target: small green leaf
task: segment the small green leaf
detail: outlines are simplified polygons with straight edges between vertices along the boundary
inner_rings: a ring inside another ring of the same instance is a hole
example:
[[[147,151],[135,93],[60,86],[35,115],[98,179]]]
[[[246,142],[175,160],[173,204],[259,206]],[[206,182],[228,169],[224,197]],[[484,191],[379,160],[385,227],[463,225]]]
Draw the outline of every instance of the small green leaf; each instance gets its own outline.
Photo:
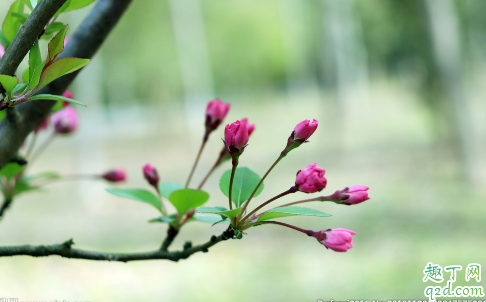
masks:
[[[198,213],[208,213],[222,215],[229,218],[231,222],[235,220],[233,219],[239,214],[242,209],[243,208],[238,208],[231,210],[226,210],[226,208],[223,212],[221,207],[202,207],[197,210]]]
[[[189,219],[188,221],[196,221],[208,223],[215,223],[220,221],[221,219],[220,217],[214,216],[203,216],[197,215],[199,216],[195,216]]]
[[[21,193],[28,192],[26,191],[38,190],[41,188],[37,186],[32,186],[29,182],[24,179],[26,178],[21,178],[21,179],[15,182],[15,194],[17,195]]]
[[[64,24],[61,22],[52,22],[45,30],[45,35],[50,35],[63,29],[64,28]]]
[[[248,199],[255,188],[261,179],[260,176],[248,168],[246,167],[238,167],[235,172],[232,191],[232,199],[236,206],[236,207],[240,207],[242,203]],[[231,175],[231,169],[224,172],[220,180],[220,188],[223,193],[227,196],[229,196],[229,187]],[[254,197],[258,196],[263,189],[263,182],[256,192]]]
[[[64,106],[62,101],[57,101],[55,105],[51,108],[51,113],[54,112],[61,110]]]
[[[40,78],[44,65],[42,61],[39,45],[38,40],[36,40],[33,46],[30,50],[29,55],[29,81],[28,88],[26,89],[30,90],[36,87],[39,83]]]
[[[43,172],[41,173],[40,173],[32,175],[24,175],[22,179],[26,181],[32,181],[42,179],[56,179],[60,178],[60,177],[59,173],[55,172]]]
[[[177,220],[173,219],[175,218],[170,218],[165,216],[162,216],[155,218],[148,221],[150,223],[158,222],[167,223],[171,223]]]
[[[0,170],[0,175],[2,175],[8,179],[8,180],[12,179],[12,178],[23,170],[25,166],[22,166],[17,163],[8,163],[8,164],[4,166],[2,170]]]
[[[15,76],[1,75],[0,76],[0,82],[3,86],[9,95],[10,95],[13,89],[14,89],[18,82],[18,80]]]
[[[29,84],[25,83],[20,83],[19,85],[18,83],[12,91],[12,95],[19,93],[17,94],[19,94],[23,92],[27,86]]]
[[[89,59],[69,58],[63,58],[48,64],[50,65],[46,66],[42,72],[40,79],[39,84],[36,88],[36,92],[37,91],[44,87],[51,82],[60,77],[64,75],[75,71],[87,65],[90,61]]]
[[[22,24],[25,23],[25,22],[29,16],[29,14],[14,12],[12,12],[12,16],[20,19],[20,23]]]
[[[49,43],[48,46],[48,62],[54,61],[57,56],[61,53],[64,48],[64,45],[65,35],[68,29],[68,25],[65,25],[52,39]]]
[[[302,207],[292,206],[286,206],[288,207],[283,207],[272,209],[266,212],[259,217],[257,221],[261,221],[278,218],[282,217],[295,216],[309,216],[328,217],[332,215],[314,209]]]
[[[191,189],[180,189],[171,193],[169,197],[169,201],[174,205],[178,212],[181,216],[188,210],[191,208],[196,208],[201,206],[209,199],[209,195],[206,191]]]
[[[65,101],[80,105],[87,107],[84,103],[79,102],[73,99],[67,98],[62,96],[46,94],[38,94],[28,99],[28,101],[39,100],[50,100],[61,101]]]
[[[170,194],[175,191],[184,188],[184,185],[174,182],[160,182],[158,188],[159,186],[159,191],[161,195],[167,199],[169,199]]]
[[[230,223],[229,219],[226,217],[224,218],[223,218],[218,221],[214,223],[213,223],[211,227],[215,226],[216,224],[223,223]]]
[[[147,203],[153,206],[161,212],[162,212],[161,207],[161,203],[159,199],[152,193],[146,190],[133,188],[134,189],[104,189],[108,192],[114,195],[121,197],[130,199]]]
[[[10,8],[4,21],[2,27],[4,37],[6,38],[9,43],[12,41],[16,34],[19,28],[21,23],[19,19],[19,18],[13,16],[12,13],[16,12],[17,13],[23,13],[23,11],[24,3],[20,0],[16,0],[10,7]]]
[[[66,8],[62,9],[63,7],[58,11],[58,13],[71,11],[74,10],[82,8],[94,2],[96,0],[70,0],[69,3],[67,1],[64,5],[69,4],[65,7]]]

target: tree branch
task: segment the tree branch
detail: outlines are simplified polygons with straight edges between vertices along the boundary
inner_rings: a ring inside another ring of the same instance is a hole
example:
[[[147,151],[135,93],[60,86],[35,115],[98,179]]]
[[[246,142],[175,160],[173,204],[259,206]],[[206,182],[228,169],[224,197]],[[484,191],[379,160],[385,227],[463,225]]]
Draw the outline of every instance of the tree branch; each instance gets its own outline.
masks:
[[[3,203],[1,207],[0,208],[0,219],[2,218],[4,213],[8,208],[11,204],[13,200],[12,198],[6,198]]]
[[[169,225],[169,227],[167,231],[167,235],[162,244],[160,250],[163,251],[167,251],[168,249],[168,248],[173,241],[177,235],[179,231],[176,229],[171,225]]]
[[[26,21],[21,27],[5,52],[4,56],[0,60],[0,74],[13,75],[17,68],[29,51],[41,32],[49,21],[59,9],[67,0],[50,0],[48,1],[41,1],[34,9]]]
[[[213,235],[209,241],[200,245],[192,247],[186,245],[182,251],[178,251],[170,252],[162,250],[158,250],[138,253],[109,253],[83,250],[71,248],[74,243],[72,239],[60,244],[35,246],[29,245],[5,247],[0,247],[0,257],[23,255],[35,257],[44,257],[53,255],[57,255],[66,258],[105,261],[117,261],[124,262],[142,260],[170,260],[176,262],[181,259],[185,259],[198,252],[208,252],[208,249],[219,242],[232,238],[234,234],[232,230],[227,230],[217,237]]]
[[[64,51],[60,54],[59,58],[66,57],[92,58],[131,2],[131,0],[98,0],[95,6],[79,27],[71,38]],[[44,100],[26,102],[12,109],[18,110],[21,123],[11,124],[7,119],[3,119],[0,125],[0,169],[12,159],[29,133],[49,114],[51,108],[55,103],[54,101]],[[42,94],[62,94],[73,80],[78,72],[74,72],[63,77],[53,82],[39,92]],[[15,52],[15,48],[11,45],[8,50]],[[57,1],[62,0],[51,0],[49,1],[42,1],[41,3]]]

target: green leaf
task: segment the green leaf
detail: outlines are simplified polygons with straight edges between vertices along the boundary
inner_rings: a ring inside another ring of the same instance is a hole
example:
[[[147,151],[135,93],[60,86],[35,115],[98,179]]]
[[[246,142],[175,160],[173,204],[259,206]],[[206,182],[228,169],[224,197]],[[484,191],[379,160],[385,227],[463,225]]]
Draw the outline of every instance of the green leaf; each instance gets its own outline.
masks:
[[[8,180],[12,179],[12,178],[23,170],[25,166],[22,166],[17,163],[9,163],[1,170],[0,171],[0,175],[2,175],[8,179]]]
[[[64,106],[62,102],[63,101],[57,101],[55,105],[51,108],[51,113],[54,112],[61,110]]]
[[[328,217],[332,215],[314,209],[302,207],[292,206],[286,206],[288,207],[283,207],[272,209],[266,212],[259,217],[257,221],[261,221],[278,218],[282,217],[295,216],[309,216]]]
[[[23,92],[27,86],[29,84],[25,83],[20,83],[19,85],[18,83],[12,91],[12,95],[17,94],[15,93],[19,93],[19,94]]]
[[[223,223],[230,223],[230,220],[226,217],[224,218],[223,218],[220,220],[214,223],[213,223],[211,227],[215,226],[216,224]]]
[[[0,82],[3,86],[9,95],[10,95],[13,89],[14,89],[18,82],[18,80],[15,76],[1,75],[0,76]]]
[[[74,10],[82,8],[94,2],[96,0],[72,0],[68,2],[65,3],[69,4],[63,9],[61,8],[58,12],[58,13],[71,11]],[[62,11],[60,10],[62,9]]]
[[[1,122],[3,118],[4,118],[6,110],[2,110],[1,112],[0,110],[0,120]]]
[[[222,215],[229,218],[233,223],[235,217],[239,214],[242,209],[243,208],[238,208],[231,210],[226,210],[226,208],[223,212],[221,207],[202,207],[197,210],[198,213],[208,213]]]
[[[23,3],[32,10],[32,6],[29,0],[22,0]]]
[[[234,177],[232,192],[232,199],[236,206],[236,207],[240,207],[242,203],[248,199],[255,188],[261,179],[260,176],[248,168],[246,167],[241,167],[236,169]],[[227,196],[229,196],[229,187],[231,175],[231,169],[224,172],[220,180],[220,187],[222,192]],[[258,196],[263,189],[263,182],[256,192],[254,197]]]
[[[24,175],[22,179],[26,181],[30,181],[42,179],[56,179],[60,178],[60,177],[59,173],[50,171],[52,172],[44,172],[33,175]]]
[[[28,90],[30,90],[36,87],[39,83],[40,78],[44,65],[42,61],[39,45],[38,40],[36,40],[33,46],[30,50],[29,55],[29,79]]]
[[[165,216],[162,216],[155,218],[148,221],[150,223],[158,222],[167,223],[171,223],[175,221],[176,221],[176,219],[167,217]]]
[[[201,216],[197,215],[199,216],[195,216],[189,219],[188,221],[196,221],[208,223],[213,223],[220,222],[221,218],[216,216]]]
[[[8,48],[9,42],[5,36],[4,35],[2,31],[0,29],[0,45],[1,43],[6,50],[7,46]]]
[[[184,188],[184,185],[174,182],[160,182],[158,188],[159,186],[159,191],[161,195],[167,199],[169,199],[170,194],[175,191]]]
[[[26,178],[21,178],[21,179],[15,182],[15,194],[17,195],[21,193],[28,192],[26,191],[38,190],[41,188],[37,186],[31,186],[29,182],[24,179]]]
[[[50,35],[63,29],[64,28],[64,24],[61,22],[52,22],[45,30],[45,35]]]
[[[209,199],[209,195],[206,191],[191,189],[180,189],[171,193],[169,197],[169,201],[174,205],[181,217],[188,209],[192,208],[196,208],[201,206]]]
[[[25,23],[25,22],[29,16],[29,14],[14,12],[12,12],[12,16],[18,18],[19,18],[21,24]]]
[[[142,189],[130,188],[132,189],[104,189],[108,192],[114,195],[121,197],[130,199],[147,203],[153,206],[161,212],[162,212],[161,207],[161,203],[157,196],[150,192],[146,190]]]
[[[87,65],[90,61],[89,59],[69,58],[63,58],[48,64],[50,65],[46,66],[42,72],[40,79],[39,84],[36,88],[36,92],[37,91],[44,87],[51,82],[60,77],[64,75],[75,71]]]
[[[79,102],[73,99],[67,98],[62,96],[46,94],[38,94],[28,99],[28,101],[39,100],[50,100],[61,101],[65,101],[80,105],[87,107],[84,103]]]
[[[64,45],[65,35],[68,29],[68,25],[65,25],[52,39],[49,43],[48,46],[48,58],[47,62],[49,62],[54,61],[57,56],[63,51],[64,47]]]
[[[13,16],[12,13],[16,12],[17,13],[23,13],[23,11],[24,3],[20,0],[16,0],[10,7],[10,8],[4,21],[2,27],[4,37],[6,38],[9,43],[12,41],[16,34],[19,28],[21,23],[19,19],[19,18]]]

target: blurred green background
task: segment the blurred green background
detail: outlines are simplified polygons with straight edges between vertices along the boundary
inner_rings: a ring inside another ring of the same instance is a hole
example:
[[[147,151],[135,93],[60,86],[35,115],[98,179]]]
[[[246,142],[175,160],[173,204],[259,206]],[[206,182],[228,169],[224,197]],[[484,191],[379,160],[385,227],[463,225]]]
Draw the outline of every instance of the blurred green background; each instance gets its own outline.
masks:
[[[147,187],[140,170],[147,161],[156,166],[163,181],[185,182],[202,136],[206,102],[217,97],[232,104],[226,123],[245,117],[257,126],[239,163],[263,175],[285,145],[293,126],[304,119],[318,119],[319,127],[309,143],[290,153],[265,181],[265,190],[254,202],[267,200],[292,186],[296,171],[314,162],[326,169],[327,194],[351,185],[369,185],[370,201],[351,207],[316,202],[312,207],[334,215],[329,218],[289,218],[280,220],[308,229],[345,228],[355,230],[354,247],[345,254],[327,250],[312,238],[276,225],[250,229],[244,239],[224,242],[181,262],[155,261],[116,263],[64,259],[56,256],[39,259],[27,257],[0,258],[0,297],[18,297],[20,301],[291,301],[378,299],[383,300],[424,299],[424,287],[436,284],[421,282],[426,263],[464,266],[455,285],[486,285],[484,281],[463,281],[468,263],[485,264],[486,160],[486,63],[486,0],[263,0],[136,0],[90,65],[80,74],[72,88],[78,100],[89,106],[78,110],[82,121],[76,135],[57,139],[32,168],[31,172],[56,170],[65,173],[100,173],[118,165],[128,170],[128,181],[115,187]],[[23,195],[17,199],[0,223],[0,245],[53,244],[73,238],[78,248],[114,252],[137,252],[159,248],[167,227],[146,222],[158,214],[148,205],[111,196],[103,190],[114,185],[89,181],[65,182],[49,185],[44,192]],[[186,239],[201,244],[225,227],[194,223],[185,226],[172,247],[179,249]],[[212,135],[192,182],[195,187],[212,165],[221,147],[222,126]],[[204,188],[212,195],[208,206],[226,205],[227,199],[218,189],[219,176],[230,167],[228,162],[212,176]],[[63,20],[71,25],[71,34],[92,6],[66,15]],[[4,16],[11,1],[1,0],[0,13]],[[309,196],[293,196],[276,201],[281,204]]]

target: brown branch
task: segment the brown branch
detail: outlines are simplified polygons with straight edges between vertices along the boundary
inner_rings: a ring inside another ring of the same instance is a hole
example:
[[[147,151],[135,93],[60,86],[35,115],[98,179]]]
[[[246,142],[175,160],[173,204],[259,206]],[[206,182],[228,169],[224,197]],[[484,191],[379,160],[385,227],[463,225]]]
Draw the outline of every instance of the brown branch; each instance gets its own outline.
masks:
[[[132,0],[98,0],[95,6],[82,23],[71,38],[65,49],[58,58],[69,57],[92,58],[103,42],[121,17]],[[13,124],[4,118],[0,124],[0,169],[14,157],[16,156],[18,150],[27,136],[49,113],[51,108],[55,103],[54,101],[44,100],[39,100],[25,103],[14,108],[19,113],[20,123]],[[73,80],[78,72],[74,72],[63,77],[53,82],[39,92],[43,94],[62,94]],[[40,2],[53,2],[54,0]]]
[[[0,208],[0,220],[3,216],[3,215],[7,209],[8,209],[11,204],[13,200],[12,198],[6,198],[3,203],[1,207]]]
[[[35,257],[44,257],[53,255],[57,255],[66,258],[105,261],[118,261],[123,262],[143,260],[170,260],[176,262],[181,259],[185,259],[198,252],[208,252],[208,249],[219,242],[232,238],[234,234],[231,230],[227,230],[217,237],[213,235],[209,241],[203,244],[197,246],[185,245],[182,251],[169,252],[165,250],[159,250],[136,253],[110,253],[91,251],[72,248],[73,240],[71,239],[61,244],[33,246],[29,245],[5,247],[0,247],[0,257],[23,255]]]

